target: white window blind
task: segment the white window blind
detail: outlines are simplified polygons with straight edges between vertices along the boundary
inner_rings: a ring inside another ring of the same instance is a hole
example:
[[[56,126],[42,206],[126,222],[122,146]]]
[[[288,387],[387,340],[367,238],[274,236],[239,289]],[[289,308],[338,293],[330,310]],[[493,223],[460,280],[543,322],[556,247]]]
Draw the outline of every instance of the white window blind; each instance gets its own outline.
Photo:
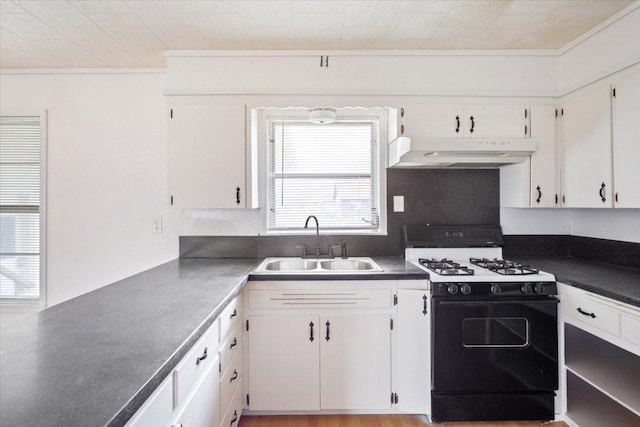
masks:
[[[379,226],[377,175],[377,120],[367,120],[352,122],[336,122],[329,124],[316,124],[300,121],[280,120],[270,122],[268,205],[267,226],[268,231],[300,230],[304,228],[305,219],[310,215],[315,215],[323,229],[344,230],[377,230]]]
[[[0,299],[38,299],[40,294],[40,167],[41,136],[40,117],[0,117]]]

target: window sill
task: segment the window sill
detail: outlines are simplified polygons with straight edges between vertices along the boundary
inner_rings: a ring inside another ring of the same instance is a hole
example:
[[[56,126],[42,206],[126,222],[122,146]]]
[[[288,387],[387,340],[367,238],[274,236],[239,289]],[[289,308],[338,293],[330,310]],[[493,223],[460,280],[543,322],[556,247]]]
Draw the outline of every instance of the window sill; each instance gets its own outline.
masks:
[[[389,234],[384,230],[373,231],[371,230],[340,230],[324,229],[320,228],[320,236],[333,236],[337,235],[354,236],[386,236]],[[260,234],[263,236],[315,236],[316,232],[314,227],[309,227],[314,229],[308,231],[294,230],[272,231],[264,231]]]

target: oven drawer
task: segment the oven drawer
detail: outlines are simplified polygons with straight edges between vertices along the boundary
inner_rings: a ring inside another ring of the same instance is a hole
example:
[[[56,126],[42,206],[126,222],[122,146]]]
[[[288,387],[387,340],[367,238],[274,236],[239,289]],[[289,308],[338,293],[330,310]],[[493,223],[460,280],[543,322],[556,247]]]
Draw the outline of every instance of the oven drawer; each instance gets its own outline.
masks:
[[[621,336],[621,317],[619,312],[613,308],[599,302],[597,298],[585,292],[575,288],[565,288],[560,296],[561,302],[561,306],[562,320],[577,326],[588,325],[607,332],[616,336]]]

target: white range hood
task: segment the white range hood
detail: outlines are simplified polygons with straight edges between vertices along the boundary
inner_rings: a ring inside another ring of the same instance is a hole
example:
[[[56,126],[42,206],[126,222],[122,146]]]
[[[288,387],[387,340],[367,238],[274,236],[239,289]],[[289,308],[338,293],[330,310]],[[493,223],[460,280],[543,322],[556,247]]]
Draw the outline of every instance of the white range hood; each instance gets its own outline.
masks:
[[[509,164],[520,163],[526,160],[537,149],[537,141],[531,138],[521,139],[449,139],[411,138],[402,136],[392,141],[388,146],[388,167],[393,168],[495,168]]]

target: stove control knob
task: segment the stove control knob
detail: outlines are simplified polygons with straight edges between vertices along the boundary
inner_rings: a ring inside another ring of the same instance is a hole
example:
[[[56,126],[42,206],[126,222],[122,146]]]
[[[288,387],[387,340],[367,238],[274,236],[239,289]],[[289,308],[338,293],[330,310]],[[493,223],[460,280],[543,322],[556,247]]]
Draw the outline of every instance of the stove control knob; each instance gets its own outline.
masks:
[[[534,288],[535,293],[538,294],[543,294],[545,291],[545,287],[543,283],[537,283]]]
[[[454,295],[458,293],[458,287],[454,284],[450,284],[449,286],[448,284],[447,290],[449,294]]]
[[[492,294],[500,294],[502,290],[499,284],[494,283],[493,285],[492,283],[490,290]]]
[[[521,292],[524,294],[530,294],[532,291],[532,287],[530,283],[523,283],[525,284],[521,285]]]
[[[465,283],[460,285],[460,290],[462,294],[467,295],[471,293],[471,287],[470,285]]]

